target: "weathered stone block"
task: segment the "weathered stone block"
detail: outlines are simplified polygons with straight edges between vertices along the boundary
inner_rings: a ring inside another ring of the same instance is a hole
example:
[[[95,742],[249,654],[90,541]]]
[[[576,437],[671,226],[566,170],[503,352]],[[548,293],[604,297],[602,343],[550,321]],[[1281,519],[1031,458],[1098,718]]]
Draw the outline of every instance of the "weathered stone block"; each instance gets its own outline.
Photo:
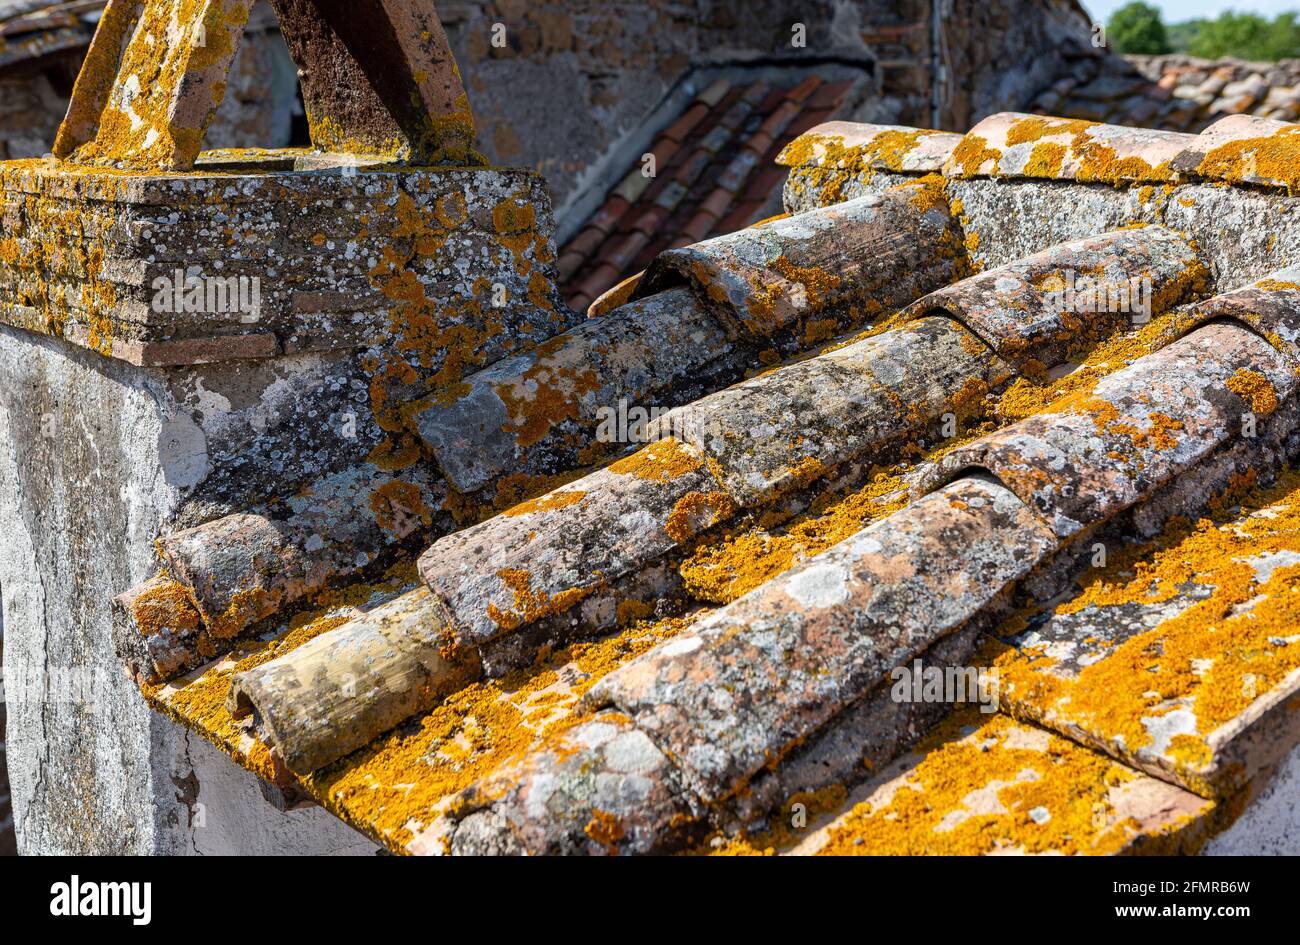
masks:
[[[111,599],[158,572],[155,539],[247,508],[287,509],[306,528],[316,507],[335,508],[334,493],[305,487],[334,481],[386,484],[348,497],[382,528],[426,472],[401,410],[412,398],[453,390],[465,375],[534,346],[579,321],[555,299],[550,204],[536,175],[524,170],[355,167],[305,152],[209,152],[191,174],[145,174],[26,161],[0,164],[0,528],[10,537],[0,554],[8,669],[19,696],[8,706],[15,817],[24,853],[271,852],[275,842],[295,851],[373,849],[344,829],[267,806],[253,778],[224,770],[225,761],[191,743],[171,722],[147,710],[138,690],[123,674],[113,646]],[[201,810],[221,814],[225,828],[204,829]],[[85,685],[65,697],[60,677]]]

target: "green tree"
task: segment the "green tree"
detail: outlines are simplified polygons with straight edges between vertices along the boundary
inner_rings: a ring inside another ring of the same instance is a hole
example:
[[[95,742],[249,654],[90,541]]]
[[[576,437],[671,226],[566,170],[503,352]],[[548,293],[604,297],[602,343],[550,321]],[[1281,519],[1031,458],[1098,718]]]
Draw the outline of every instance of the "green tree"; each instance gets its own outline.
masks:
[[[1172,51],[1159,10],[1145,2],[1131,2],[1113,13],[1106,27],[1108,43],[1121,53],[1132,54],[1168,54]]]
[[[1202,22],[1188,46],[1190,55],[1212,59],[1230,56],[1249,60],[1274,61],[1283,58],[1300,56],[1300,26],[1294,13],[1281,14],[1271,21],[1257,14],[1225,11],[1216,18]]]
[[[1174,52],[1186,54],[1195,38],[1206,21],[1202,17],[1168,24],[1166,30],[1168,40]]]

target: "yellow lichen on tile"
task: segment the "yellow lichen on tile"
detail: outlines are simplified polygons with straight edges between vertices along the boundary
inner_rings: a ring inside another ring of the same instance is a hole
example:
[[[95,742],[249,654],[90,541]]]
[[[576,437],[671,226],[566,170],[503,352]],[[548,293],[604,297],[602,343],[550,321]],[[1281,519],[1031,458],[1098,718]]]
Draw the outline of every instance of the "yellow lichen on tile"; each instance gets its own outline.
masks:
[[[578,701],[600,678],[686,628],[684,619],[651,622],[640,622],[596,642],[577,644],[540,659],[536,666],[498,679],[485,679],[467,686],[438,707],[344,759],[303,779],[307,787],[332,812],[396,851],[445,810],[453,796],[551,736],[585,718],[573,711]]]
[[[1204,176],[1231,183],[1253,182],[1259,178],[1283,184],[1293,194],[1300,184],[1300,126],[1289,125],[1268,136],[1230,141],[1210,151],[1201,162],[1197,170]]]
[[[846,494],[825,494],[817,498],[807,512],[786,523],[766,523],[762,520],[735,525],[701,543],[683,562],[679,569],[687,590],[696,600],[718,604],[728,603],[772,579],[802,561],[849,537],[866,526],[905,505],[907,498],[897,473],[878,469],[864,487]]]
[[[1220,498],[1208,516],[1195,523],[1175,519],[1156,539],[1111,554],[1107,567],[1088,574],[1081,594],[1055,608],[1057,614],[1074,614],[1090,607],[1103,619],[1107,608],[1154,606],[1172,600],[1187,586],[1198,586],[1209,594],[1153,628],[1127,638],[1069,677],[1053,672],[1054,661],[1046,655],[994,644],[990,656],[1000,675],[1003,700],[1018,712],[1058,726],[1069,726],[1124,753],[1137,752],[1153,744],[1152,724],[1174,710],[1191,711],[1196,729],[1173,742],[1167,752],[1185,768],[1184,777],[1199,792],[1214,794],[1214,787],[1196,782],[1196,771],[1210,761],[1205,739],[1220,727],[1240,717],[1256,699],[1265,695],[1300,667],[1300,647],[1293,642],[1300,619],[1300,472],[1289,470],[1273,488],[1251,491],[1238,506]],[[1249,486],[1252,479],[1244,476],[1238,488]]]
[[[240,764],[267,780],[280,780],[286,775],[283,766],[276,764],[266,745],[243,722],[233,719],[225,705],[233,676],[283,655],[346,622],[358,613],[358,608],[377,596],[391,596],[410,584],[415,578],[413,564],[406,563],[394,567],[378,582],[356,584],[344,589],[327,591],[317,597],[312,608],[294,617],[284,632],[269,640],[247,639],[238,642],[230,652],[215,662],[165,684],[146,684],[141,688],[146,700],[158,710],[197,731]]]
[[[803,135],[791,142],[779,156],[779,163],[799,170],[802,176],[801,186],[813,188],[817,193],[819,206],[827,206],[844,201],[844,187],[853,180],[868,181],[877,168],[897,172],[902,171],[904,159],[929,132],[922,130],[905,130],[891,129],[878,133],[867,145],[847,146],[842,136],[811,133]]]
[[[905,766],[830,827],[817,851],[819,855],[954,855],[1023,854],[1106,855],[1122,851],[1138,836],[1173,836],[1193,816],[1206,817],[1209,805],[1195,804],[1182,813],[1174,809],[1156,822],[1141,822],[1128,812],[1125,795],[1146,778],[1101,755],[1065,739],[997,715],[982,715],[972,710],[953,714],[916,748],[921,761]]]
[[[611,472],[657,482],[669,482],[703,467],[705,462],[698,453],[674,438],[669,437],[655,442],[612,464],[608,467]]]

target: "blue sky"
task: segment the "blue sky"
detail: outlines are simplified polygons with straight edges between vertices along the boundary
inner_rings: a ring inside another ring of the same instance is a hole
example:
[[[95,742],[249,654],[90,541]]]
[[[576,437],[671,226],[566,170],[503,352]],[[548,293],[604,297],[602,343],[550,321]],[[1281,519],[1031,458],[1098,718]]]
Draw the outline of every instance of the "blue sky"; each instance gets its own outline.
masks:
[[[1165,23],[1177,22],[1197,17],[1212,17],[1225,10],[1231,9],[1240,12],[1253,12],[1271,16],[1297,9],[1300,5],[1294,0],[1209,0],[1145,0],[1161,9]],[[1116,9],[1125,5],[1130,0],[1082,0],[1083,4],[1097,20],[1104,21]]]

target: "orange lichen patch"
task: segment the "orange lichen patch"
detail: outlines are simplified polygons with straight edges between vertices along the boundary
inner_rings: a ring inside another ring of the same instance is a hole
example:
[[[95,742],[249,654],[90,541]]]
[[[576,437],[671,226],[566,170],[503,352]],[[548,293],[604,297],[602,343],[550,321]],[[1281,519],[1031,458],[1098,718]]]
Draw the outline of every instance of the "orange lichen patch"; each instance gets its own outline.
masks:
[[[362,365],[370,375],[371,410],[378,426],[390,436],[381,449],[409,460],[419,455],[412,434],[412,414],[433,404],[450,405],[469,391],[464,378],[486,364],[506,330],[495,300],[496,287],[485,277],[478,277],[460,294],[448,294],[422,276],[429,260],[443,254],[452,229],[470,219],[464,194],[455,192],[441,195],[425,207],[406,191],[411,187],[428,187],[427,181],[415,180],[397,191],[393,213],[395,219],[383,249],[367,273],[370,285],[387,300],[391,349],[365,358]],[[536,211],[526,194],[515,194],[495,206],[493,216],[504,261],[513,258],[514,268],[526,282],[526,295],[532,306],[552,320],[558,319],[550,281],[532,264],[549,260],[549,243],[535,230]],[[525,439],[542,436],[549,427],[548,413],[566,414],[574,409],[569,401],[575,376],[579,394],[585,392],[586,365],[573,377],[565,379],[566,365],[538,364],[522,390],[505,389],[501,395],[516,406],[511,421]],[[411,390],[427,391],[426,398],[413,399]],[[538,383],[537,397],[527,388]]]
[[[264,606],[268,597],[264,587],[243,588],[232,594],[227,605],[222,613],[212,618],[198,645],[199,652],[206,657],[216,656],[219,651],[217,641],[231,638],[262,618],[265,614]]]
[[[568,589],[552,596],[542,591],[533,591],[531,574],[525,569],[502,569],[496,574],[513,594],[513,610],[505,611],[490,603],[488,607],[488,616],[503,630],[513,630],[526,623],[531,623],[568,610],[595,591],[592,587]]]
[[[574,490],[570,491],[557,491],[519,504],[514,506],[503,513],[506,517],[519,517],[534,513],[558,510],[580,504],[587,494],[585,491]]]
[[[606,291],[591,303],[586,311],[589,318],[597,318],[629,302],[644,275],[643,271],[624,279]]]
[[[515,255],[516,269],[522,276],[531,268],[525,252],[532,247],[540,261],[547,263],[546,240],[537,228],[536,212],[527,194],[516,194],[499,202],[492,210],[492,220],[500,242]]]
[[[691,492],[684,496],[677,502],[664,525],[665,532],[678,544],[684,544],[696,535],[717,523],[730,518],[734,515],[736,507],[734,500],[726,492],[714,491],[709,493]]]
[[[362,364],[372,376],[370,387],[372,413],[381,429],[394,434],[405,433],[407,399],[393,393],[421,382],[438,396],[459,385],[471,371],[483,365],[485,343],[503,331],[500,319],[490,316],[477,296],[457,302],[431,297],[413,267],[426,253],[435,251],[444,235],[428,230],[421,235],[403,237],[385,246],[380,258],[367,275],[372,286],[389,301],[389,330],[395,339],[395,353],[382,360],[369,358]]]
[[[84,323],[86,346],[106,356],[112,353],[117,292],[111,280],[104,278],[106,243],[95,232],[111,230],[117,219],[110,203],[119,186],[117,177],[105,176],[103,183],[107,199],[95,215],[88,215],[67,202],[42,194],[24,194],[20,184],[10,188],[9,181],[21,162],[10,162],[0,169],[0,188],[21,196],[21,221],[0,244],[0,264],[15,271],[7,277],[21,287],[15,297],[6,301],[6,320],[18,327],[63,338],[70,323]]]
[[[910,199],[913,206],[923,213],[935,208],[943,208],[952,211],[952,206],[947,193],[947,180],[940,174],[932,173],[898,185],[897,189],[906,189],[910,192]]]
[[[84,164],[105,164],[149,170],[188,169],[197,157],[207,125],[225,95],[225,74],[248,17],[248,2],[184,0],[176,3],[148,3],[143,6],[139,22],[118,62],[107,57],[92,64],[106,73],[86,78],[83,90],[106,89],[94,139],[75,149],[70,159]],[[106,74],[108,69],[116,69],[116,82]],[[89,97],[101,101],[99,93]]]
[[[1031,415],[1090,395],[1097,381],[1108,374],[1128,366],[1139,358],[1159,350],[1166,343],[1177,316],[1166,314],[1153,319],[1136,330],[1115,335],[1101,343],[1076,349],[1069,358],[1074,367],[1067,373],[1047,383],[1023,377],[1015,379],[1001,395],[995,407],[995,414],[999,425],[1006,425]]]
[[[674,438],[669,437],[655,442],[608,466],[610,471],[620,475],[628,475],[655,482],[669,482],[702,468],[704,461],[696,452]]]
[[[824,463],[812,456],[805,456],[789,467],[788,472],[797,487],[806,487],[831,472]]]
[[[535,270],[529,276],[527,291],[529,301],[537,308],[541,310],[553,309],[554,305],[551,295],[553,286],[551,282],[542,272]]]
[[[1059,174],[1065,157],[1069,155],[1077,159],[1079,166],[1075,179],[1120,184],[1135,180],[1170,180],[1174,175],[1167,165],[1152,166],[1149,162],[1134,156],[1120,158],[1114,149],[1093,139],[1089,132],[1097,125],[1092,121],[1031,117],[1022,120],[1009,130],[1007,138],[1009,145],[1041,140],[1045,137],[1067,135],[1071,138],[1069,145],[1058,145],[1048,151],[1046,141],[1036,145],[1024,170],[1025,175],[1054,177]]]
[[[1246,368],[1241,368],[1227,380],[1226,386],[1248,403],[1253,412],[1260,415],[1270,414],[1277,408],[1278,403],[1274,386],[1264,375]]]
[[[1000,151],[989,147],[987,139],[978,135],[968,134],[956,145],[950,160],[960,167],[962,176],[970,178],[983,174],[996,174],[1002,155]]]
[[[1076,180],[1103,182],[1118,186],[1138,181],[1170,181],[1176,176],[1165,161],[1155,166],[1137,155],[1121,156],[1115,148],[1105,143],[1097,123],[1083,120],[1030,116],[1019,119],[1005,130],[1005,148],[1033,145],[1019,169],[1003,166],[1007,155],[981,135],[968,134],[954,151],[952,161],[964,177],[1010,173],[1028,177],[1056,179],[1066,176]]]
[[[468,220],[469,214],[468,204],[463,193],[454,191],[436,199],[434,211],[436,220],[441,227],[448,229],[454,229],[462,225]]]
[[[1300,291],[1300,283],[1266,278],[1253,283],[1253,286],[1267,291]]]
[[[563,488],[590,473],[590,467],[583,467],[551,475],[535,475],[524,473],[512,473],[498,479],[490,497],[485,499],[477,495],[468,496],[449,487],[441,508],[449,513],[457,524],[464,526],[478,523],[493,515],[506,512],[515,507]]]
[[[535,498],[548,494],[582,478],[591,471],[586,468],[581,468],[551,475],[533,475],[525,473],[513,473],[503,477],[497,481],[494,499],[489,507],[478,505],[473,507],[475,515],[480,518],[500,511],[504,511]],[[452,494],[449,490],[449,501]]]
[[[1097,181],[1118,186],[1139,180],[1149,180],[1163,181],[1172,180],[1176,175],[1165,162],[1154,166],[1143,159],[1135,156],[1120,158],[1114,149],[1095,142],[1091,142],[1076,150],[1081,158],[1081,166],[1075,178],[1082,181]]]
[[[679,569],[687,590],[694,599],[719,604],[729,603],[808,558],[849,537],[868,525],[906,504],[906,495],[896,471],[876,470],[867,485],[846,495],[825,494],[814,501],[807,512],[782,525],[759,522],[735,525],[717,536],[709,536],[683,562]]]
[[[357,155],[371,155],[396,160],[400,158],[408,145],[398,134],[383,139],[375,135],[360,136],[353,133],[332,116],[307,108],[306,115],[310,140],[316,148],[333,153]]]
[[[1186,585],[1199,585],[1210,593],[1153,629],[1128,638],[1068,680],[1052,672],[1053,661],[997,645],[992,648],[1004,696],[1022,711],[1089,733],[1128,753],[1153,744],[1147,721],[1179,708],[1192,710],[1196,729],[1178,742],[1179,757],[1188,762],[1204,757],[1205,737],[1242,714],[1258,696],[1263,696],[1300,666],[1300,647],[1278,643],[1293,635],[1300,622],[1300,565],[1290,562],[1300,554],[1300,471],[1288,470],[1273,488],[1249,492],[1236,511],[1220,500],[1200,522],[1173,521],[1155,540],[1113,554],[1107,567],[1089,576],[1080,595],[1056,607],[1056,613],[1069,614],[1095,607],[1103,618],[1107,607],[1155,606],[1175,598]],[[1255,565],[1272,560],[1281,564],[1262,580]],[[1246,477],[1233,484],[1234,491],[1250,482]]]
[[[627,599],[619,602],[616,609],[616,621],[621,628],[647,619],[652,615],[654,608],[650,602],[631,599]]]
[[[792,141],[779,156],[778,163],[797,169],[800,173],[802,186],[813,188],[817,192],[819,205],[827,206],[844,201],[844,186],[855,180],[868,181],[877,168],[898,172],[902,171],[904,159],[923,137],[933,133],[922,130],[887,130],[877,135],[869,144],[858,146],[845,146],[843,136],[807,134]]]
[[[1126,436],[1136,449],[1171,449],[1177,445],[1177,439],[1173,434],[1185,428],[1183,423],[1158,412],[1148,413],[1149,425],[1147,429],[1122,421],[1117,408],[1110,402],[1100,398],[1081,393],[1058,399],[1049,409],[1063,413],[1067,412],[1089,417],[1098,433],[1105,436]]]
[[[590,821],[584,828],[584,832],[596,842],[606,846],[612,854],[617,852],[617,843],[624,837],[625,833],[621,820],[616,816],[597,809],[593,811],[593,815]]]
[[[1007,131],[1007,145],[1009,146],[1040,141],[1044,138],[1065,134],[1076,136],[1096,126],[1096,122],[1085,120],[1035,116],[1029,116],[1018,121]]]
[[[1252,183],[1261,180],[1270,181],[1286,187],[1289,193],[1295,193],[1300,183],[1300,126],[1289,125],[1268,136],[1230,141],[1210,151],[1201,162],[1196,171],[1201,175],[1230,183]]]
[[[498,679],[484,679],[465,687],[437,708],[344,759],[305,778],[304,783],[328,810],[397,852],[449,805],[453,796],[551,736],[581,721],[585,716],[573,711],[580,697],[602,677],[685,629],[685,620],[671,619],[650,623],[640,623],[598,641],[574,645],[543,658],[536,666]]]
[[[369,504],[378,526],[384,531],[396,537],[403,537],[413,531],[417,522],[428,528],[432,523],[432,514],[425,502],[419,486],[399,480],[393,480],[374,490],[369,498]]]
[[[145,592],[136,597],[132,603],[132,618],[141,635],[147,637],[155,635],[166,629],[172,632],[183,632],[197,629],[201,622],[200,614],[191,601],[188,590],[182,583],[168,579],[167,571],[162,570],[157,577],[166,579],[148,584]]]
[[[1055,178],[1060,174],[1067,152],[1066,147],[1061,144],[1050,142],[1041,142],[1035,146],[1024,168],[1024,172],[1027,176]]]
[[[398,434],[381,441],[367,456],[367,461],[382,470],[395,471],[408,468],[421,460],[423,455],[418,439],[409,435]]]
[[[1152,412],[1147,415],[1151,425],[1145,436],[1149,437],[1151,445],[1158,450],[1167,450],[1175,448],[1178,443],[1176,433],[1184,429],[1184,424],[1160,412]]]
[[[815,345],[833,338],[838,328],[838,322],[834,319],[813,319],[806,322],[802,344],[806,348],[810,348]]]
[[[1188,816],[1172,816],[1162,823],[1143,825],[1126,813],[1123,798],[1141,776],[1111,760],[1060,737],[1026,727],[1007,718],[964,711],[952,715],[917,747],[924,759],[834,823],[818,851],[819,855],[984,855],[998,853],[1110,855],[1124,850],[1138,835],[1174,838]]]
[[[503,431],[512,434],[521,448],[536,444],[555,427],[568,420],[578,420],[581,415],[581,398],[600,390],[600,378],[581,351],[564,345],[565,338],[557,337],[539,347],[537,361],[515,382],[499,385],[494,389],[506,405],[509,419],[502,427]]]
[[[802,287],[806,295],[809,306],[814,309],[820,308],[828,296],[842,284],[842,277],[815,267],[801,267],[792,263],[782,255],[771,263],[771,267],[785,279]]]

